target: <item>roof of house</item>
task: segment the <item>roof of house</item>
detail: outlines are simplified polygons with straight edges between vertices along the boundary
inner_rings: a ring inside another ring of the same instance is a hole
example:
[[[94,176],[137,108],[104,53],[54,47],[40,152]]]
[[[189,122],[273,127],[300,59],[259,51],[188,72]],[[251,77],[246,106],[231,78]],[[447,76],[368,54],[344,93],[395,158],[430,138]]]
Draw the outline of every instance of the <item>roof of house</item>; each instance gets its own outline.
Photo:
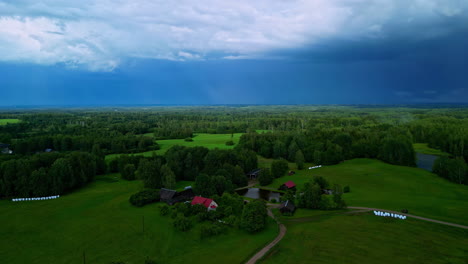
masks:
[[[285,186],[289,188],[292,188],[296,186],[296,184],[292,181],[286,181],[288,182],[284,183]]]
[[[256,169],[255,169],[251,171],[248,173],[246,174],[249,175],[255,175],[259,173],[262,169],[258,169],[260,168]]]
[[[160,199],[163,200],[168,200],[173,198],[177,192],[174,190],[167,189],[163,188],[161,188],[160,193]]]
[[[286,208],[292,211],[296,210],[295,209],[295,206],[293,202],[288,200],[282,203],[280,208]]]
[[[215,208],[217,207],[213,205],[210,207],[210,205],[213,201],[212,199],[206,198],[199,196],[195,196],[191,203],[192,205],[199,204],[200,204],[207,208],[209,207],[211,208]]]

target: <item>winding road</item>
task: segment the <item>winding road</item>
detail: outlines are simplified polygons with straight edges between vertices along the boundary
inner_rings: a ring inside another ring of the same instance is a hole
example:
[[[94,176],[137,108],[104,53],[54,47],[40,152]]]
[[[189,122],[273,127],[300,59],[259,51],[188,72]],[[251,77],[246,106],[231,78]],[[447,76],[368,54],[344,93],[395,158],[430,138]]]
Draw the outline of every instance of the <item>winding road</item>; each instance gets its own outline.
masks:
[[[279,226],[279,233],[277,237],[271,242],[266,246],[259,251],[245,263],[247,264],[254,264],[265,255],[276,245],[280,242],[285,235],[287,230],[284,224],[281,223],[274,215],[271,210],[271,208],[278,208],[280,204],[268,204],[268,215],[276,221]],[[468,226],[447,222],[437,220],[418,216],[409,214],[405,214],[400,212],[390,210],[375,208],[363,207],[359,207],[349,206],[348,209],[356,209],[356,211],[343,212],[338,214],[345,214],[361,212],[376,211],[382,211],[392,213],[394,213],[421,220],[441,224],[456,227],[464,229],[468,229]],[[302,221],[307,218],[298,218],[297,220],[301,219]]]

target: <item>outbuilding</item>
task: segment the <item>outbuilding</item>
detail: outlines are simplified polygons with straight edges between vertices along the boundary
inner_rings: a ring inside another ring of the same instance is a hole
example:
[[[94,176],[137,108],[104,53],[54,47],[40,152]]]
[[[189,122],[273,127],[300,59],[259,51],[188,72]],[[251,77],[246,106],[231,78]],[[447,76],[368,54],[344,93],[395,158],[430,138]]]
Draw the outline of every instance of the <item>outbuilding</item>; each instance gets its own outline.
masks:
[[[279,189],[282,190],[296,190],[296,184],[292,181],[287,181],[287,182],[282,185],[281,185]]]
[[[199,196],[195,196],[191,203],[191,205],[195,205],[198,204],[202,205],[207,208],[208,211],[216,210],[216,209],[218,206],[218,204],[212,199]]]
[[[293,214],[296,208],[294,203],[292,201],[288,200],[280,204],[280,209],[279,209],[282,214],[289,213],[289,214]]]

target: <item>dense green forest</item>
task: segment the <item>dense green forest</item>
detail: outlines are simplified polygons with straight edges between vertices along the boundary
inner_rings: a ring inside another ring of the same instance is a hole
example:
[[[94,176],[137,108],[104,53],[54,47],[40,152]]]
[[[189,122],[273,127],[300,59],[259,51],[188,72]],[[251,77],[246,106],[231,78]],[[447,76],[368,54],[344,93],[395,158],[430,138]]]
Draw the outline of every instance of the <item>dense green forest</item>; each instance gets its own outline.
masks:
[[[4,197],[58,194],[73,190],[91,181],[95,175],[111,172],[120,172],[129,179],[139,178],[144,180],[147,187],[158,188],[163,187],[164,183],[185,180],[195,181],[197,186],[211,181],[216,188],[202,191],[206,195],[218,194],[246,184],[245,173],[257,167],[257,154],[266,158],[283,159],[297,163],[299,168],[306,162],[329,165],[355,158],[375,158],[391,164],[410,166],[415,166],[415,153],[412,143],[427,143],[431,147],[449,153],[450,157],[442,157],[434,163],[434,172],[455,183],[467,184],[468,132],[468,109],[462,107],[396,106],[201,106],[197,107],[165,107],[98,109],[26,110],[0,111],[0,119],[20,119],[19,123],[10,123],[0,126],[0,143],[7,144],[14,154],[0,154],[0,196]],[[244,133],[233,150],[209,150],[203,147],[174,147],[162,156],[145,157],[133,156],[122,156],[106,164],[103,157],[108,154],[128,154],[160,149],[156,140],[191,138],[196,133],[228,134],[235,133]]]

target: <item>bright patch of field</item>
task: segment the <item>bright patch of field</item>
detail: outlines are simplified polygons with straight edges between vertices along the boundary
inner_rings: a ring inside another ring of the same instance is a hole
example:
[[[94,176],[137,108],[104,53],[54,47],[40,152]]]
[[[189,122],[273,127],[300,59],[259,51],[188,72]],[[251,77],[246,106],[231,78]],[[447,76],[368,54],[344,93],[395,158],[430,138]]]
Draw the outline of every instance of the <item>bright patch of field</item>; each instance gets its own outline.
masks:
[[[160,145],[160,149],[155,151],[151,151],[132,154],[135,155],[142,155],[148,157],[152,156],[154,152],[159,155],[163,154],[174,145],[184,146],[189,147],[202,146],[211,149],[217,148],[222,149],[231,149],[235,147],[235,145],[231,146],[227,146],[225,143],[231,140],[236,144],[238,143],[240,136],[244,133],[234,133],[232,139],[231,136],[233,134],[209,134],[202,133],[194,135],[192,142],[188,142],[183,139],[179,139],[159,140],[155,141]],[[122,154],[112,154],[106,156],[106,160],[110,160]],[[150,134],[144,134],[147,136],[152,136],[151,132]]]
[[[158,208],[161,204],[154,204],[139,208],[131,206],[128,201],[129,196],[141,189],[141,181],[122,181],[118,175],[107,175],[99,178],[87,187],[71,194],[63,196],[56,200],[23,202],[0,201],[0,249],[1,263],[18,264],[27,263],[32,264],[53,263],[83,263],[83,251],[86,255],[86,263],[102,263],[107,264],[113,261],[123,261],[127,263],[143,263],[146,258],[154,259],[159,263],[240,263],[275,238],[279,229],[271,219],[266,230],[254,235],[235,229],[230,229],[227,234],[204,240],[199,239],[199,225],[187,233],[176,231],[172,226],[172,221],[169,216],[161,217]],[[145,230],[143,234],[142,228],[143,216]]]
[[[291,222],[283,221],[288,229],[286,235],[282,240],[261,263],[271,264],[278,263],[344,263],[348,264],[375,263],[466,263],[468,255],[467,247],[468,243],[468,230],[412,219],[402,220],[375,216],[366,212],[365,214],[349,215],[318,216],[305,222]]]
[[[436,149],[430,148],[427,143],[416,143],[412,145],[414,146],[413,147],[415,151],[415,152],[430,155],[435,155],[442,156],[449,155],[449,154],[440,150]]]
[[[365,159],[356,159],[332,166],[327,166],[317,169],[296,171],[295,175],[282,177],[273,181],[268,187],[277,188],[289,179],[297,184],[299,189],[314,176],[322,176],[332,183],[336,183],[342,186],[350,185],[351,193],[347,193],[343,196],[349,206],[359,206],[377,208],[399,211],[404,208],[408,209],[410,214],[451,222],[468,225],[468,186],[453,183],[422,169],[387,164],[377,160]]]
[[[4,125],[9,124],[19,123],[21,121],[18,119],[0,119],[0,125]]]

